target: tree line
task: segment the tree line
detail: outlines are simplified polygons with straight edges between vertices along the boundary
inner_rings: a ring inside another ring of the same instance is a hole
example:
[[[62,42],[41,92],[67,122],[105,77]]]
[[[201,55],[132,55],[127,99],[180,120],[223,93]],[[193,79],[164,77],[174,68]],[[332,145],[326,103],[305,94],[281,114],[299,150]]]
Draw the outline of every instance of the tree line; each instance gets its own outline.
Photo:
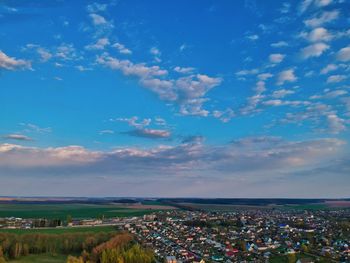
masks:
[[[31,254],[40,254],[45,253],[56,254],[68,254],[73,253],[78,254],[85,250],[90,250],[96,246],[110,239],[115,233],[110,233],[100,232],[98,233],[76,233],[54,234],[45,234],[41,233],[27,234],[22,235],[9,233],[0,233],[0,263],[5,260],[14,259]]]
[[[127,233],[123,233],[115,236],[109,240],[95,247],[90,251],[83,251],[80,257],[69,256],[66,263],[154,263],[155,259],[153,251],[144,248],[137,244],[131,235]]]
[[[41,233],[33,234],[23,234],[23,235],[8,233],[0,233],[0,263],[4,263],[8,260],[16,259],[31,254],[40,254],[47,253],[51,254],[80,255],[80,257],[68,256],[67,263],[154,263],[155,259],[153,251],[143,248],[135,241],[133,236],[127,233],[100,232],[98,233],[76,233],[54,234],[45,234]]]

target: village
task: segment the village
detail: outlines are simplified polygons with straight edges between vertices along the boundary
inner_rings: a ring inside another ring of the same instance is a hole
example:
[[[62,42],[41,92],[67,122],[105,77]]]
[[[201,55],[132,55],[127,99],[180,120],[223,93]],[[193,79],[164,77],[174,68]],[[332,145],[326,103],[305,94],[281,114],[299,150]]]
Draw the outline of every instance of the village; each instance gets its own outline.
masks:
[[[173,210],[159,211],[141,216],[108,218],[104,219],[72,219],[69,223],[57,220],[37,219],[25,219],[12,217],[0,219],[0,229],[66,228],[81,227],[115,226],[122,231],[126,231],[134,235],[139,243],[153,250],[159,262],[173,263],[234,262],[296,262],[300,263],[311,262],[350,262],[350,224],[349,220],[350,212],[347,208],[328,211],[320,210],[249,209],[238,209],[230,212],[190,211],[177,209]]]
[[[191,262],[284,262],[284,258],[289,262],[350,262],[350,235],[349,210],[327,211],[307,211],[259,210],[247,210],[232,212],[206,212],[174,210],[155,214],[151,216],[147,216],[132,223],[125,225],[125,229],[136,235],[142,244],[153,248],[158,258],[163,259],[168,263]]]

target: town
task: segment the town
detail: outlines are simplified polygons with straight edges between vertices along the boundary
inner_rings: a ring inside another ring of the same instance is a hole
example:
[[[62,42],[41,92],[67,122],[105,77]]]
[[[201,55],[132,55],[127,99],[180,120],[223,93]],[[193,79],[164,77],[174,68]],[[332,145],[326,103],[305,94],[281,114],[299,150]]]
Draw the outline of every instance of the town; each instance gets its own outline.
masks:
[[[73,219],[65,226],[60,222],[45,220],[35,220],[16,218],[0,219],[0,228],[28,228],[51,227],[56,223],[56,227],[76,227],[89,226],[93,227],[109,225],[113,225],[122,231],[126,231],[134,235],[140,244],[153,250],[158,262],[176,263],[199,262],[315,262],[350,262],[350,209],[319,210],[265,209],[240,208],[233,211],[204,211],[200,210],[192,211],[179,209],[159,211],[141,216],[101,219],[91,219],[77,220]]]

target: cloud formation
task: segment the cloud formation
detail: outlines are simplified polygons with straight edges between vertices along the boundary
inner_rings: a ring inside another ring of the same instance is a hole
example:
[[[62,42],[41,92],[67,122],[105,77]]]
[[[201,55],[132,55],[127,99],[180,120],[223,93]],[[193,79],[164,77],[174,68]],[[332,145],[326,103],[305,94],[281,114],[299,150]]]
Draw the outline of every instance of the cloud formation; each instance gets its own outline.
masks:
[[[26,141],[32,141],[33,139],[25,135],[21,134],[10,134],[3,136],[4,139],[11,140]]]
[[[179,112],[183,115],[187,115],[208,116],[210,111],[203,109],[203,105],[207,100],[205,97],[208,92],[213,88],[220,85],[222,81],[222,79],[218,77],[212,77],[202,74],[192,74],[187,76],[176,78],[172,78],[168,76],[168,70],[162,68],[158,66],[149,66],[144,63],[135,64],[129,60],[120,60],[105,53],[97,58],[96,62],[113,70],[120,70],[124,75],[137,77],[140,84],[158,95],[160,99],[174,103],[176,103],[179,107]]]
[[[21,59],[17,59],[13,57],[10,57],[0,50],[0,69],[12,70],[25,69],[30,69],[31,67],[31,62],[26,60]]]
[[[199,176],[204,170],[209,172],[220,171],[221,175],[213,175],[223,177],[241,176],[242,174],[251,174],[257,177],[267,171],[273,174],[286,167],[291,171],[312,166],[316,166],[340,152],[345,142],[337,139],[322,139],[307,141],[285,141],[279,138],[271,137],[250,137],[236,140],[228,144],[220,146],[210,146],[203,144],[203,140],[190,140],[176,146],[160,146],[148,149],[125,147],[127,148],[117,148],[108,152],[92,151],[80,146],[71,146],[52,148],[44,148],[28,147],[12,144],[0,144],[0,167],[4,168],[9,167],[14,171],[28,168],[28,173],[38,172],[43,169],[50,168],[50,173],[59,175],[60,171],[65,174],[72,172],[83,175],[94,173],[102,173],[117,176],[125,174],[132,175],[144,173],[152,178],[150,171],[155,171],[174,176],[180,173],[191,171],[195,175]]]

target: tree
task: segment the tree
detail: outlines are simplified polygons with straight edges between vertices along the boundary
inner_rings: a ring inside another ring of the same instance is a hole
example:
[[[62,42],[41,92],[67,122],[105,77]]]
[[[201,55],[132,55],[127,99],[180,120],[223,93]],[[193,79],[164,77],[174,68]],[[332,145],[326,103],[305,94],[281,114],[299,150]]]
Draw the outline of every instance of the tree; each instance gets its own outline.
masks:
[[[303,244],[301,246],[301,250],[304,252],[308,252],[309,250],[307,245]]]
[[[293,253],[289,253],[287,257],[288,257],[288,262],[291,263],[295,263],[296,261],[296,255]]]
[[[5,263],[6,262],[4,258],[2,247],[0,245],[0,263]]]
[[[79,258],[71,256],[68,256],[67,261],[67,263],[84,263],[83,259],[80,257]]]
[[[67,224],[68,224],[72,223],[73,219],[72,221],[72,216],[71,215],[67,215],[66,221],[67,219]]]

